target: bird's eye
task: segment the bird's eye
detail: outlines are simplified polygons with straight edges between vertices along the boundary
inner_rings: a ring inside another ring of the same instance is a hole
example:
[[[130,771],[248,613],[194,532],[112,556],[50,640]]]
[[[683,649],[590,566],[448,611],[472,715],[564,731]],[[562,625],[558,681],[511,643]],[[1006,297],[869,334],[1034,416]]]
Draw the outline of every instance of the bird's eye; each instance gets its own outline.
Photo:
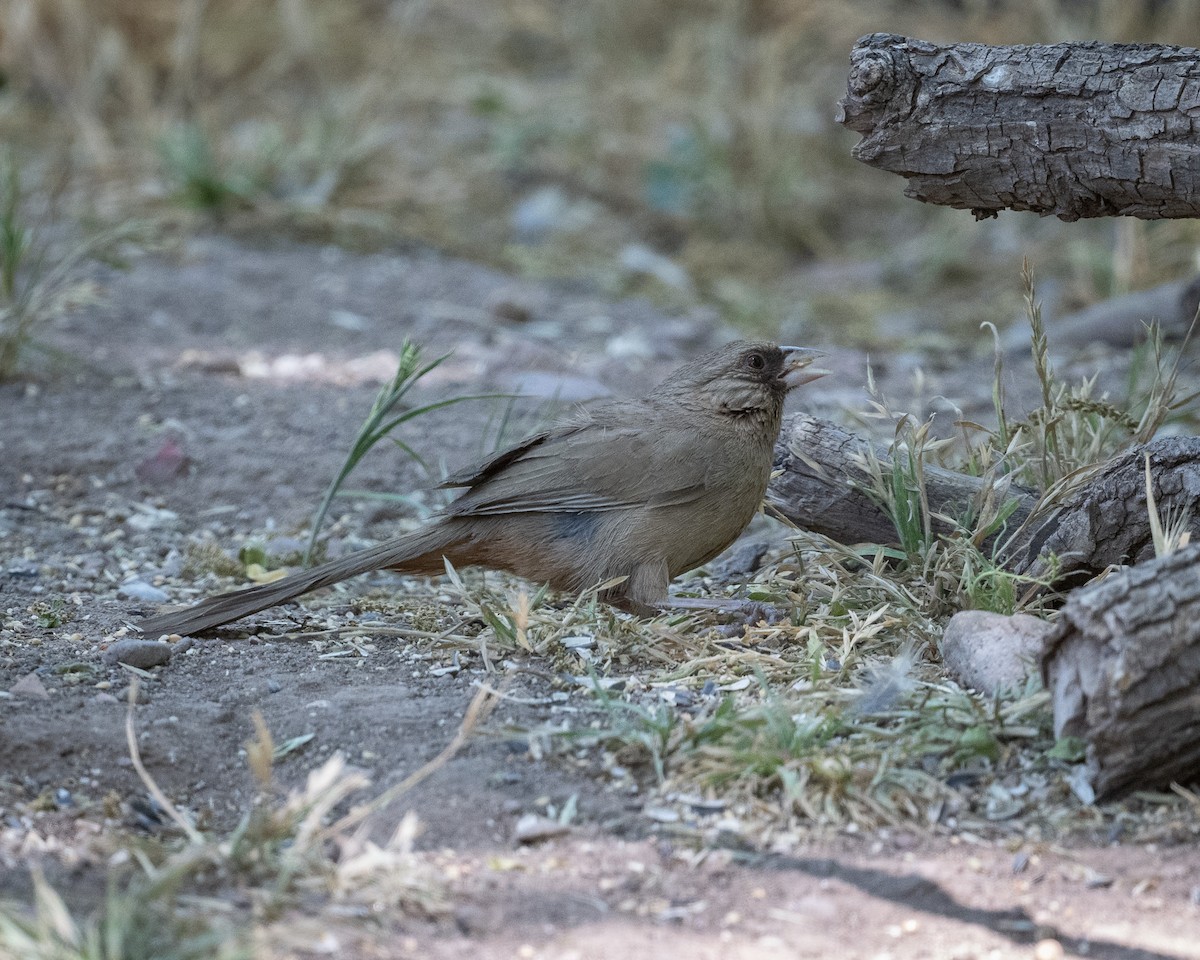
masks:
[[[762,354],[756,353],[749,353],[745,358],[745,363],[750,369],[757,370],[762,370],[766,365],[765,357]]]

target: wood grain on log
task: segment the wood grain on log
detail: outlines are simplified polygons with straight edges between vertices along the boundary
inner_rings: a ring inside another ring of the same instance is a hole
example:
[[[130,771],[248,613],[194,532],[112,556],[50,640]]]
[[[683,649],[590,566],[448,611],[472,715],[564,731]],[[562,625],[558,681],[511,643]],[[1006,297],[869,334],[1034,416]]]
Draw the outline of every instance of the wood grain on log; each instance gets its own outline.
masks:
[[[771,482],[767,494],[767,503],[798,526],[846,544],[862,543],[893,544],[897,538],[896,527],[885,511],[864,491],[870,489],[870,476],[863,466],[871,453],[890,471],[891,457],[885,444],[875,444],[832,423],[802,414],[787,417],[775,449],[775,471],[782,471]],[[931,514],[957,518],[966,516],[976,501],[989,495],[1000,500],[1015,499],[1018,506],[1005,527],[1011,532],[1022,525],[1035,505],[1036,493],[1003,481],[996,483],[926,464],[925,477]],[[944,533],[952,532],[953,524],[934,521],[934,529]]]
[[[972,210],[977,217],[992,216],[1002,209],[1027,210],[1071,221],[1081,218],[1122,215],[1151,219],[1200,216],[1200,50],[1170,46],[1089,42],[1020,46],[990,46],[968,42],[943,46],[885,33],[860,38],[852,52],[846,97],[839,104],[839,122],[864,135],[852,153],[861,161],[908,178],[905,195],[927,202]]]
[[[1149,455],[1154,494],[1160,516],[1185,517],[1193,538],[1200,543],[1200,452],[1200,437],[1165,437],[1131,449],[1080,474],[1070,488],[1042,504],[1035,490],[993,482],[991,496],[1016,500],[1017,507],[1003,531],[983,543],[986,551],[999,544],[998,559],[1009,569],[1035,578],[1056,574],[1057,584],[1077,584],[1113,566],[1142,562],[1154,554],[1145,483],[1145,457]],[[888,471],[892,460],[887,448],[829,422],[798,413],[787,418],[775,449],[775,475],[767,491],[767,501],[777,512],[800,527],[844,543],[896,544],[897,534],[889,515],[866,493],[872,484],[863,464],[872,453]],[[988,489],[988,481],[927,464],[925,474],[931,514],[962,518]],[[954,524],[935,520],[935,532],[953,533]]]
[[[1138,563],[1154,556],[1147,498],[1145,457],[1150,456],[1150,470],[1157,510],[1163,517],[1186,517],[1193,538],[1200,542],[1200,513],[1194,507],[1200,499],[1200,437],[1164,437],[1133,448],[1082,474],[1071,490],[1039,507],[1004,550],[1007,567],[1039,578],[1051,572],[1050,556],[1056,558],[1058,582],[1087,579],[1114,565]]]
[[[1088,773],[1098,800],[1116,796],[1133,789],[1163,787],[1174,781],[1186,784],[1200,778],[1200,544],[1119,571],[1070,595],[1040,660],[1044,680],[1052,695],[1056,736],[1076,736],[1086,740]]]

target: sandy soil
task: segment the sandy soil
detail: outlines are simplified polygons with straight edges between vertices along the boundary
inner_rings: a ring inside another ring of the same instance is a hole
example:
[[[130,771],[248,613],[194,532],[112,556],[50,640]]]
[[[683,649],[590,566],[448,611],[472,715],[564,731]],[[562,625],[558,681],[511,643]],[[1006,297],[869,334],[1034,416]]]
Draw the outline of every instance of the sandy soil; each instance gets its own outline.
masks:
[[[545,400],[642,391],[675,361],[729,338],[711,315],[671,316],[642,301],[611,302],[586,291],[546,287],[426,253],[360,255],[315,247],[256,248],[206,236],[163,254],[135,256],[126,269],[94,268],[99,303],[63,320],[52,339],[82,361],[57,377],[0,386],[0,827],[1,896],[28,892],[21,838],[68,834],[113,799],[128,824],[144,791],[127,758],[121,697],[130,675],[103,657],[126,623],[159,606],[130,592],[128,580],[165,590],[174,602],[211,592],[217,580],[182,578],[187,544],[210,536],[226,547],[257,537],[282,550],[293,546],[376,391],[372,374],[390,375],[402,337],[422,343],[429,357],[454,349],[421,396],[518,389],[542,395],[522,407],[528,419],[544,414]],[[455,907],[447,920],[390,926],[293,924],[297,951],[389,957],[1029,957],[1042,939],[1040,956],[1076,955],[1120,960],[1200,956],[1200,857],[1193,848],[1120,844],[1079,848],[889,831],[868,836],[813,834],[788,854],[697,849],[693,834],[644,816],[645,797],[584,759],[542,754],[519,732],[557,723],[587,698],[555,698],[535,669],[518,675],[481,736],[397,806],[420,815],[422,854],[449,879]],[[337,750],[386,788],[434,756],[452,735],[480,677],[474,669],[453,670],[453,651],[386,633],[352,650],[324,630],[345,621],[353,599],[380,589],[416,598],[401,627],[430,631],[445,623],[429,591],[382,574],[198,640],[145,681],[136,715],[144,761],[172,800],[214,826],[232,821],[256,791],[241,755],[257,708],[279,741],[310,732],[314,738],[277,766],[285,786]],[[448,469],[474,459],[495,439],[494,404],[454,407],[415,421],[408,441]],[[380,539],[413,522],[413,508],[356,500],[334,510],[333,551]],[[396,451],[380,449],[363,463],[351,486],[406,493],[429,485],[419,467]],[[519,816],[564,805],[574,795],[579,808],[571,834],[528,849],[512,839]],[[843,374],[805,406],[818,412],[861,401],[863,357],[839,352],[830,360]],[[84,902],[98,889],[98,868],[54,866],[50,875]],[[986,384],[987,361],[977,371],[948,364],[946,375]],[[60,627],[38,621],[38,603],[71,615]],[[907,372],[900,363],[881,370],[883,383],[903,384]],[[31,801],[54,796],[60,809],[35,814]],[[168,440],[187,458],[184,469],[173,468]],[[359,606],[361,624],[380,618]]]

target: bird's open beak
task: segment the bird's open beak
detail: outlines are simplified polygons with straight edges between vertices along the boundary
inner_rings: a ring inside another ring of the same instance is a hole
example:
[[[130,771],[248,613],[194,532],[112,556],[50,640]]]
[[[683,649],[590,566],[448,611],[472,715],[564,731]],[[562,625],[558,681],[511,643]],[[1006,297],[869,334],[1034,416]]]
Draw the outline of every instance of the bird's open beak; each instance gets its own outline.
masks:
[[[826,356],[823,352],[804,347],[790,346],[780,346],[785,355],[785,365],[782,377],[789,390],[818,379],[830,373],[831,371],[811,366],[819,357]]]

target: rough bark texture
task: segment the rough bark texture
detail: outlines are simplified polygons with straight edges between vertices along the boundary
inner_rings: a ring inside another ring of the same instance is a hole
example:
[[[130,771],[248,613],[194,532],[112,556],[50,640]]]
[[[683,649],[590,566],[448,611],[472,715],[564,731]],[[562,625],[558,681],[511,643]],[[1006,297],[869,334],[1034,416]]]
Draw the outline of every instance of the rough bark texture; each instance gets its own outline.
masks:
[[[1138,563],[1154,556],[1145,481],[1145,459],[1148,455],[1158,513],[1165,518],[1186,517],[1194,540],[1200,540],[1200,442],[1197,437],[1166,437],[1132,449],[1080,475],[1072,488],[1049,504],[1039,505],[1037,492],[1013,485],[989,488],[984,480],[931,466],[925,468],[931,512],[961,518],[984,496],[1015,498],[1018,504],[1004,531],[984,544],[1000,543],[1000,559],[1013,571],[1041,578],[1055,571],[1060,586],[1083,582],[1111,566]],[[888,516],[864,491],[871,486],[864,465],[871,450],[887,470],[891,460],[886,448],[828,422],[799,413],[786,420],[775,450],[775,476],[766,495],[770,506],[799,526],[843,543],[896,543],[896,529]],[[951,530],[949,524],[940,524],[942,533]]]
[[[1174,781],[1186,784],[1200,778],[1200,544],[1123,570],[1071,594],[1042,655],[1042,674],[1052,694],[1056,735],[1082,737],[1087,743],[1088,773],[1098,799],[1110,798],[1133,789],[1163,787]]]
[[[1002,209],[1027,210],[1068,220],[1123,214],[1146,219],[1200,217],[1200,50],[1147,44],[1070,43],[998,47],[969,43],[944,46],[883,33],[861,38],[853,49],[846,97],[840,102],[839,121],[865,136],[853,151],[857,160],[907,177],[906,195],[927,202],[972,210],[977,217],[992,216]]]
[[[1165,518],[1187,516],[1193,539],[1200,541],[1200,514],[1194,508],[1200,497],[1200,437],[1166,437],[1132,449],[1105,464],[1088,471],[1063,498],[1035,512],[1005,550],[1008,566],[1019,572],[1041,577],[1051,571],[1049,556],[1053,555],[1059,565],[1058,580],[1064,583],[1090,578],[1112,565],[1139,563],[1154,556],[1146,493],[1146,455],[1150,461],[1150,471],[1158,513]]]
[[[844,543],[895,544],[897,531],[889,516],[863,491],[870,488],[869,475],[863,467],[871,451],[888,470],[891,460],[885,445],[872,443],[829,422],[798,413],[786,419],[775,452],[775,470],[783,472],[772,479],[766,498],[780,513],[799,526]],[[1016,530],[1028,517],[1036,501],[1035,492],[1008,484],[990,485],[982,479],[927,465],[925,471],[931,513],[955,517],[965,516],[974,504],[984,497],[1015,498],[1019,505],[1007,524],[1008,531]],[[950,532],[949,524],[941,524],[942,532]]]

